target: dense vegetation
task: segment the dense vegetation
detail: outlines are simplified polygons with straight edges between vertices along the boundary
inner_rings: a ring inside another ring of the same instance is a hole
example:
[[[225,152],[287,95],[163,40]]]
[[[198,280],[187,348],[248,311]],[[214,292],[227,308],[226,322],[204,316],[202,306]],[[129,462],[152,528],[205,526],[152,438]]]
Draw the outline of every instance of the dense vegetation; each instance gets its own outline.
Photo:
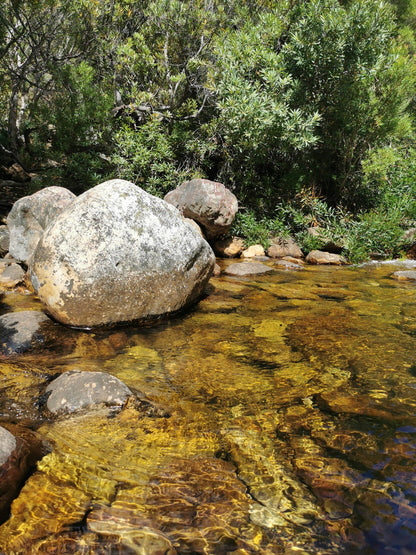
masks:
[[[372,251],[396,256],[405,245],[400,237],[416,220],[415,69],[416,1],[408,0],[286,0],[3,0],[0,6],[0,149],[40,176],[35,187],[60,183],[78,193],[107,178],[118,176],[131,180],[153,193],[161,196],[185,179],[199,176],[223,182],[235,192],[242,208],[234,228],[252,241],[267,242],[270,233],[293,233],[306,248],[318,247],[328,240],[341,242],[345,253],[353,260],[365,259]],[[306,233],[310,226],[320,226],[323,231],[318,239]]]

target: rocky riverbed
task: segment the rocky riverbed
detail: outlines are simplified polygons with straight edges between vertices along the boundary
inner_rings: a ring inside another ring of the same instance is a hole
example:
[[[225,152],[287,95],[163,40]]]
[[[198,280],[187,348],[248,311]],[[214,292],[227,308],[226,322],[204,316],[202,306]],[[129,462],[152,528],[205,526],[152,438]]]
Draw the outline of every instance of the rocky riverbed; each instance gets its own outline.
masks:
[[[217,554],[224,553],[406,554],[416,551],[415,486],[413,471],[416,457],[415,390],[416,287],[413,282],[394,279],[395,271],[410,271],[413,263],[388,263],[351,267],[285,266],[266,259],[263,263],[272,271],[255,275],[227,275],[224,270],[236,261],[219,261],[223,274],[210,280],[208,294],[188,313],[147,328],[127,327],[89,332],[74,330],[52,322],[26,351],[0,360],[0,424],[26,448],[27,474],[17,477],[15,498],[0,528],[0,551],[6,553],[70,553]],[[128,388],[116,405],[102,402],[73,412],[50,412],[50,385],[62,374],[73,376],[97,372],[116,377]],[[42,310],[38,299],[23,287],[1,295],[0,314]]]

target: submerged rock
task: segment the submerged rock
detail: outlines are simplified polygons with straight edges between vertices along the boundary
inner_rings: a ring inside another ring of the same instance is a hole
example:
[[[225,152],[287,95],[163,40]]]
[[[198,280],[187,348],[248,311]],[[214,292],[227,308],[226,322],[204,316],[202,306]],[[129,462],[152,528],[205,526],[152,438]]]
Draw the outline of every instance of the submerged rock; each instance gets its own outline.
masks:
[[[78,372],[66,372],[51,382],[46,389],[46,394],[50,393],[47,402],[47,407],[49,411],[55,414],[60,413],[71,413],[94,406],[104,404],[108,406],[122,406],[132,394],[131,390],[122,382],[117,378],[105,372]]]
[[[302,265],[292,261],[283,259],[278,259],[274,264],[274,266],[280,269],[289,270],[298,270],[302,269]]]
[[[194,220],[203,227],[209,237],[214,238],[224,234],[230,228],[238,209],[238,203],[235,195],[222,184],[204,179],[195,179],[183,183],[177,188],[166,195],[165,200],[180,210],[186,218],[190,218]]]
[[[185,222],[176,208],[144,191],[130,182],[115,179],[101,184],[81,195],[55,220],[38,244],[30,270],[30,276],[34,287],[49,313],[61,323],[79,327],[88,327],[114,323],[153,318],[175,312],[196,301],[204,290],[214,268],[215,258],[210,246],[193,227]]]
[[[28,265],[35,249],[46,228],[50,222],[72,202],[75,197],[73,193],[66,189],[61,187],[52,186],[41,190],[29,196],[22,198],[15,202],[7,218],[7,222],[10,234],[10,242],[9,251],[15,259]]]
[[[36,343],[43,342],[44,338],[41,328],[41,324],[49,319],[43,312],[37,311],[20,311],[6,314],[0,317],[0,355],[4,355],[8,356],[26,351]]]
[[[243,276],[261,274],[267,273],[273,271],[273,268],[261,263],[257,262],[244,262],[232,264],[225,269],[224,273],[228,275],[239,276]]]

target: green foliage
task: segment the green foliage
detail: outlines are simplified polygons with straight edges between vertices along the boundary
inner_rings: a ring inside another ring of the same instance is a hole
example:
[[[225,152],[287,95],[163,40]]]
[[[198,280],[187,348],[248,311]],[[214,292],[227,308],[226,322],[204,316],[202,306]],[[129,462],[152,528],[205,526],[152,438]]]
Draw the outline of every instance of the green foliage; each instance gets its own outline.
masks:
[[[281,36],[286,30],[285,13],[281,9],[274,12],[262,14],[256,26],[250,22],[241,29],[229,34],[218,43],[216,49],[219,71],[217,78],[217,105],[219,113],[215,121],[215,130],[220,139],[222,161],[220,171],[220,177],[237,188],[242,199],[254,200],[253,196],[268,202],[278,193],[285,197],[285,192],[278,188],[278,184],[293,161],[299,154],[316,144],[317,138],[314,132],[319,120],[319,115],[307,106],[291,106],[293,95],[293,80],[282,65],[279,52]]]
[[[231,234],[243,237],[247,246],[255,244],[261,244],[266,250],[270,245],[270,239],[274,236],[285,237],[289,235],[287,225],[277,216],[271,219],[265,218],[257,218],[255,214],[252,210],[244,210],[238,212],[232,225]]]
[[[117,168],[118,176],[136,183],[154,195],[163,196],[170,190],[178,186],[187,176],[186,172],[178,170],[171,142],[171,138],[167,132],[166,128],[160,119],[152,118],[136,130],[126,124],[115,134],[115,153],[112,159]]]
[[[108,115],[112,105],[112,96],[105,82],[100,82],[93,67],[84,60],[76,65],[72,64],[63,66],[55,77],[58,89],[54,96],[54,102],[49,106],[44,108],[48,110],[50,124],[53,130],[52,135],[52,148],[59,152],[70,152],[82,147],[100,144],[108,141],[109,132]]]
[[[4,0],[0,7],[0,141],[31,169],[49,167],[53,180],[80,191],[113,174],[131,180],[160,196],[184,180],[198,175],[226,183],[248,208],[235,224],[245,235],[266,245],[274,224],[280,233],[285,226],[309,247],[329,239],[352,238],[345,249],[358,252],[352,237],[371,236],[370,218],[386,218],[390,231],[416,220],[414,117],[416,0],[391,0],[391,4],[372,0],[183,0],[18,0]],[[365,253],[376,247],[392,253],[391,239],[377,242],[368,238]],[[311,238],[306,229],[319,226],[321,238]]]
[[[386,211],[378,209],[366,212],[359,215],[358,219],[352,222],[346,235],[345,252],[351,262],[359,262],[369,259],[372,254],[381,254],[390,258],[400,253],[400,243],[403,232],[401,225],[401,219],[402,215],[400,210],[394,210]]]
[[[416,147],[412,145],[403,145],[394,147],[390,146],[372,151],[368,157],[363,163],[363,185],[367,188],[375,206],[387,211],[400,211],[402,222],[412,226],[416,221]]]
[[[412,97],[414,84],[414,69],[404,50],[396,45],[394,39],[395,30],[393,14],[388,5],[371,0],[355,0],[344,5],[335,0],[314,0],[304,4],[301,14],[291,27],[290,39],[282,50],[283,65],[294,81],[294,106],[308,106],[320,114],[318,147],[309,152],[303,163],[310,180],[333,202],[343,201],[356,208],[362,203],[360,187],[361,173],[361,161],[365,158],[370,146],[377,146],[387,138],[404,137],[411,132],[410,121],[405,111]]]

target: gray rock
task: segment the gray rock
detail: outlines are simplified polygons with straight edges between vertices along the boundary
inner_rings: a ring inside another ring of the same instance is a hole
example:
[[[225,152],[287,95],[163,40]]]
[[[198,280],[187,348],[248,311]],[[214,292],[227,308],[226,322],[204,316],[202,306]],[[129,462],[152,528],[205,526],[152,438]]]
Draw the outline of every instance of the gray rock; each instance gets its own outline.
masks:
[[[261,274],[267,273],[273,271],[273,268],[261,263],[253,262],[244,262],[232,264],[225,269],[224,272],[225,274],[235,276],[243,276]]]
[[[341,265],[346,264],[345,258],[340,255],[323,251],[313,250],[308,254],[306,258],[306,262],[310,264],[321,265]]]
[[[44,336],[41,330],[41,324],[49,319],[43,312],[35,311],[20,311],[6,314],[0,317],[0,354],[8,356],[26,351],[36,343],[44,341]]]
[[[302,250],[300,248],[293,238],[287,237],[273,237],[271,240],[271,245],[267,252],[268,256],[272,258],[282,258],[286,256],[290,256],[294,258],[302,258],[303,256]]]
[[[204,179],[196,179],[183,183],[176,189],[168,193],[165,197],[166,202],[170,203],[180,210],[185,217],[195,220],[203,229],[209,238],[215,238],[225,233],[231,225],[238,210],[238,203],[235,195],[222,184]]]
[[[16,440],[14,436],[9,431],[4,428],[0,426],[0,469],[7,462],[10,457],[12,453],[16,448]]]
[[[65,188],[52,186],[41,190],[29,196],[22,198],[15,202],[7,218],[7,222],[10,234],[10,242],[9,251],[15,259],[28,265],[39,240],[42,236],[46,228],[55,218],[65,208],[74,200],[75,195]]]
[[[2,225],[1,227],[0,225],[0,257],[2,257],[9,252],[9,244],[10,236],[8,228],[6,225]]]
[[[392,277],[400,281],[416,281],[416,271],[414,270],[405,270],[401,271],[393,272]]]
[[[4,270],[0,273],[0,287],[8,288],[12,288],[16,286],[24,281],[25,272],[20,265],[13,263],[6,266]]]
[[[152,196],[133,184],[123,180],[112,180],[97,186],[81,195],[63,212],[58,216],[39,242],[30,269],[30,277],[35,290],[51,315],[60,322],[79,327],[87,327],[154,318],[178,311],[196,301],[204,290],[214,268],[215,256],[209,245],[193,227],[184,221],[177,209],[162,200]]]
[[[104,404],[108,406],[122,406],[132,393],[128,387],[117,378],[107,373],[101,372],[66,372],[51,382],[46,389],[46,393],[50,394],[47,401],[47,407],[49,411],[55,414],[60,413],[71,413],[98,405]]]

